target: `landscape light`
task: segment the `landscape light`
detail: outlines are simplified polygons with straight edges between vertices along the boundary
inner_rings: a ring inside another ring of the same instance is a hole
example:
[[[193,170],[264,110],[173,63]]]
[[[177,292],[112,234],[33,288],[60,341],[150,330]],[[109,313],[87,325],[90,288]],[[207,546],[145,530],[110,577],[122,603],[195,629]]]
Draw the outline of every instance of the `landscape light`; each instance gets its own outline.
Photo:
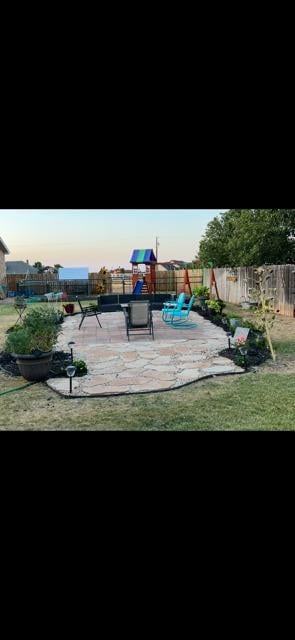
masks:
[[[247,369],[247,362],[246,358],[247,354],[248,353],[246,348],[244,347],[240,347],[239,350],[241,354],[243,357],[243,358],[245,369]]]
[[[70,394],[72,394],[72,383],[73,377],[74,377],[76,372],[76,368],[72,365],[69,365],[66,369],[67,376],[69,377],[70,383]]]
[[[73,347],[75,344],[75,342],[74,341],[70,341],[68,344],[69,349],[70,347],[71,355],[71,361],[73,364]]]

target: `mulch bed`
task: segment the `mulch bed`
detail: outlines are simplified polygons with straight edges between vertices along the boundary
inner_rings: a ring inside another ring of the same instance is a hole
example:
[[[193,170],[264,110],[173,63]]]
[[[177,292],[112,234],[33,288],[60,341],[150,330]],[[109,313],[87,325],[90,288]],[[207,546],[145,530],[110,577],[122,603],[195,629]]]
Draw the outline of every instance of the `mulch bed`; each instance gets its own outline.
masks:
[[[265,361],[270,358],[270,354],[268,351],[251,348],[247,352],[246,361],[247,369],[252,367],[261,365]],[[240,367],[245,368],[243,356],[238,352],[234,349],[228,349],[228,348],[221,351],[219,355],[227,358],[231,360]]]
[[[71,364],[70,357],[69,353],[61,351],[53,352],[53,356],[52,367],[50,373],[50,377],[65,377],[65,367]],[[0,352],[0,370],[14,377],[21,377],[18,367],[14,359],[11,355],[4,352]]]
[[[253,334],[250,329],[249,338],[250,344],[252,339],[252,343],[248,348],[248,352],[246,358],[246,364],[247,368],[256,367],[262,364],[271,357],[268,349],[257,347],[253,339]],[[218,355],[228,358],[240,367],[245,368],[244,359],[242,355],[235,349],[230,349],[228,348],[221,351]],[[220,316],[208,313],[208,312],[197,306],[195,310],[198,314],[220,327],[225,331],[228,331],[228,327],[223,323]]]

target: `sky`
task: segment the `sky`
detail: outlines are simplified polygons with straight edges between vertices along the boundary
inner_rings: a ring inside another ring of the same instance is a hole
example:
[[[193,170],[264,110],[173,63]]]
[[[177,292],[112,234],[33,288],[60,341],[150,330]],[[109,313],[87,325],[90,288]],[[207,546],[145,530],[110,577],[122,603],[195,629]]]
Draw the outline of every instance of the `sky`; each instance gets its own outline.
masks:
[[[158,261],[166,261],[172,259],[191,261],[197,254],[199,243],[209,221],[224,209],[192,210],[6,210],[0,209],[0,235],[10,250],[7,260],[29,260],[30,265],[39,260],[45,265],[60,264],[65,267],[86,266],[91,271],[98,271],[103,265],[110,269],[119,266],[130,269],[129,262],[133,249],[156,249],[156,235],[159,240]]]

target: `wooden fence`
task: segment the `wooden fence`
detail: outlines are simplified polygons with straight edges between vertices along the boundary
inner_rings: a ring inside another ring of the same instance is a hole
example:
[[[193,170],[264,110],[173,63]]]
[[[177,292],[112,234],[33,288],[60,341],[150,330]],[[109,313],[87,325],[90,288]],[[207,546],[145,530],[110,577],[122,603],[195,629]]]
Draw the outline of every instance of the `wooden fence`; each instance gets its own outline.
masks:
[[[219,295],[222,300],[235,304],[238,304],[249,299],[249,289],[254,288],[256,279],[253,267],[232,269],[226,268],[218,268],[214,269]],[[278,265],[272,266],[273,272],[268,283],[268,289],[275,289],[275,308],[278,313],[284,316],[291,317],[295,317],[295,264],[293,265]],[[209,287],[210,279],[210,270],[204,268],[204,285]]]
[[[156,293],[174,293],[179,294],[183,288],[184,284],[185,270],[175,270],[173,271],[164,272],[158,271],[156,274]],[[200,269],[189,269],[188,272],[190,282],[192,291],[203,283],[203,271]]]

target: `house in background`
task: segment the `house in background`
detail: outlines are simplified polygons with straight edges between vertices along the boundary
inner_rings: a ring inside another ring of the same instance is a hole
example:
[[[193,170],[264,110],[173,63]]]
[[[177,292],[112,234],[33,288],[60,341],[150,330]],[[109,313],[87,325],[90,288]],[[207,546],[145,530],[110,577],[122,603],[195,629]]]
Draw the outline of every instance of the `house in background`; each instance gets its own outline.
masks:
[[[4,242],[0,236],[0,297],[4,299],[6,292],[7,279],[6,281],[6,271],[5,256],[9,254],[9,250],[5,243]]]
[[[28,261],[6,261],[6,274],[9,275],[19,275],[23,277],[28,276],[32,274],[38,274],[38,269],[30,265]]]

